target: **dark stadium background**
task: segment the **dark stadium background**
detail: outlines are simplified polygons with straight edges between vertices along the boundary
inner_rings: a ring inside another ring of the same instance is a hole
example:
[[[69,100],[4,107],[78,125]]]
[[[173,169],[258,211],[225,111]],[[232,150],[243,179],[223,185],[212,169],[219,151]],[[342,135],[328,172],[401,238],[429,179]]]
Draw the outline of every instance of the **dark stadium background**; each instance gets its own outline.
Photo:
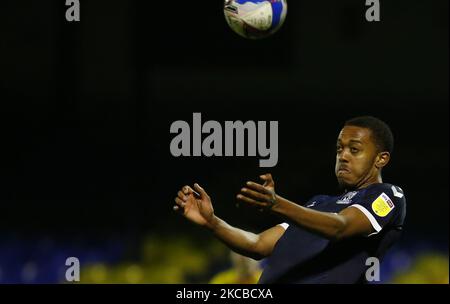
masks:
[[[287,22],[277,35],[263,41],[248,41],[231,32],[224,20],[221,0],[207,1],[81,1],[81,22],[67,23],[64,1],[4,1],[0,6],[1,25],[0,110],[2,153],[0,161],[0,282],[60,282],[61,258],[79,254],[82,267],[89,262],[112,266],[125,262],[140,266],[142,245],[158,250],[148,239],[165,244],[176,238],[184,238],[187,244],[219,244],[209,234],[183,220],[172,212],[173,199],[181,186],[198,182],[211,194],[217,214],[234,225],[255,231],[268,227],[280,220],[243,206],[237,208],[234,197],[245,181],[267,171],[274,175],[278,194],[299,202],[305,201],[313,194],[338,192],[333,172],[335,140],[343,121],[355,115],[373,115],[385,120],[392,127],[396,140],[392,162],[384,173],[384,180],[402,187],[407,197],[407,214],[404,238],[397,247],[397,260],[411,259],[416,252],[443,255],[448,269],[448,75],[448,1],[382,1],[381,23],[365,22],[365,0],[290,1]],[[171,122],[182,119],[191,122],[193,112],[201,112],[204,120],[279,120],[279,162],[275,168],[265,170],[258,167],[258,158],[173,158],[169,152]],[[214,266],[210,265],[190,277],[182,277],[181,282],[205,282],[213,272],[225,268],[223,252]]]

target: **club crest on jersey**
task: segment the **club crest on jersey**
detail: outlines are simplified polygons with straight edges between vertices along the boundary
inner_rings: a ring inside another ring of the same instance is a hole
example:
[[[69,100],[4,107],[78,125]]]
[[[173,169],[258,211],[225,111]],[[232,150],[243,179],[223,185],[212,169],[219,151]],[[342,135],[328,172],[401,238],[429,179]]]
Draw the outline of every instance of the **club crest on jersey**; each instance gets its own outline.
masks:
[[[375,213],[376,215],[380,217],[384,217],[388,215],[395,207],[395,206],[390,198],[384,193],[382,193],[372,204],[372,209]]]
[[[354,191],[346,194],[340,199],[336,201],[336,204],[346,204],[344,205],[350,204],[352,199],[357,193],[358,192]]]

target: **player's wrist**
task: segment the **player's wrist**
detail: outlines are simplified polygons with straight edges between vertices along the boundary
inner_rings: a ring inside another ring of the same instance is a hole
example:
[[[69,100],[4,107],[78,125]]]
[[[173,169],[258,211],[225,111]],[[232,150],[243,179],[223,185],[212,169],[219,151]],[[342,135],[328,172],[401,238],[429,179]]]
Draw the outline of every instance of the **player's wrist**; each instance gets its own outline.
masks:
[[[270,210],[273,212],[280,214],[283,214],[283,211],[285,206],[286,200],[280,196],[276,194],[275,195],[274,202]]]
[[[215,232],[216,231],[218,226],[219,226],[220,220],[217,216],[213,214],[210,219],[206,222],[205,227],[209,230],[213,232]]]

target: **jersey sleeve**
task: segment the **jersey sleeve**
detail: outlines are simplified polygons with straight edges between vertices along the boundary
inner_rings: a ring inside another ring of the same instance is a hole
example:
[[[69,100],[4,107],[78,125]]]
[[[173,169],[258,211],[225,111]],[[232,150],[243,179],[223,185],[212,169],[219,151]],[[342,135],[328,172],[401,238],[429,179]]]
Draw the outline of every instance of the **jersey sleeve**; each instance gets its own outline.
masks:
[[[367,217],[375,231],[371,235],[379,233],[385,227],[393,222],[397,217],[399,213],[401,213],[404,206],[404,196],[403,192],[399,187],[393,186],[385,186],[383,187],[379,187],[364,196],[360,199],[355,201],[350,207],[357,208]]]

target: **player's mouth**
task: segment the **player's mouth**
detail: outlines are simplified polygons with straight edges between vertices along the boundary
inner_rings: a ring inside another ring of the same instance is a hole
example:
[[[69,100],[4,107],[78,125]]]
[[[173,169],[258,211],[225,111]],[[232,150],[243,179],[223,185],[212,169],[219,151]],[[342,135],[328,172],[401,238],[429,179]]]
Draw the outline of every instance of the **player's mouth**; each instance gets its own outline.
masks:
[[[352,172],[346,167],[339,167],[337,171],[338,175],[346,174],[350,174]]]

